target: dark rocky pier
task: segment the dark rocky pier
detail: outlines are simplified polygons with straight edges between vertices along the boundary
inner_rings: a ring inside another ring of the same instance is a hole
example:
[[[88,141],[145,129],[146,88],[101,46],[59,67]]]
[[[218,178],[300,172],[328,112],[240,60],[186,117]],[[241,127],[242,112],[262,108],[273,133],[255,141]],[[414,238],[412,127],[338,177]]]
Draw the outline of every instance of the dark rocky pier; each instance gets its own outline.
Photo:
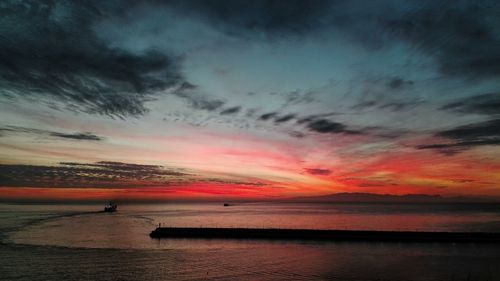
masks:
[[[313,240],[336,241],[367,241],[422,242],[450,242],[457,243],[461,242],[476,243],[500,243],[500,233],[472,232],[428,232],[406,231],[372,231],[350,230],[326,230],[304,229],[251,228],[209,228],[187,227],[158,227],[150,233],[150,237],[155,238],[195,238],[218,239],[256,239],[279,240]]]

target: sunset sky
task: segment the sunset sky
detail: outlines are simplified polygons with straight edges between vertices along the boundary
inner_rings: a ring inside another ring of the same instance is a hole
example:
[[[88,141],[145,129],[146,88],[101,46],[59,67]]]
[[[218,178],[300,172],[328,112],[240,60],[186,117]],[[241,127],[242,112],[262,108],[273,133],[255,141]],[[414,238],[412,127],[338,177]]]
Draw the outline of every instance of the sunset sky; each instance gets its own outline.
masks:
[[[437,194],[445,196],[475,196],[500,197],[500,5],[498,1],[296,1],[230,0],[152,1],[2,1],[0,7],[0,199],[160,199],[275,198],[323,195],[342,192],[358,192],[384,194]]]

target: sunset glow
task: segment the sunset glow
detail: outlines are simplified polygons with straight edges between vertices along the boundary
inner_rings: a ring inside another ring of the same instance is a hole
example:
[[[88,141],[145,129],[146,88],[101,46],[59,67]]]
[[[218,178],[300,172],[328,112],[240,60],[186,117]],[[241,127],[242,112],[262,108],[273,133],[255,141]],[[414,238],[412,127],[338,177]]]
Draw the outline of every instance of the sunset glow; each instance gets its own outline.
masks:
[[[232,6],[226,9],[201,2],[152,4],[145,0],[123,10],[101,5],[91,8],[72,3],[26,8],[34,10],[10,14],[1,21],[15,24],[1,26],[0,107],[0,200],[106,200],[112,198],[127,200],[162,200],[267,199],[314,196],[345,192],[388,194],[422,194],[500,198],[500,123],[499,66],[486,61],[498,61],[498,23],[487,20],[492,13],[487,6],[476,7],[482,16],[465,13],[471,7],[434,7],[432,3],[390,1],[369,9],[352,1],[345,1],[338,7],[328,4],[309,5],[307,14],[281,16],[282,10],[271,10],[258,5]],[[224,18],[219,17],[219,8],[231,14]],[[455,28],[454,22],[466,25],[470,29]]]

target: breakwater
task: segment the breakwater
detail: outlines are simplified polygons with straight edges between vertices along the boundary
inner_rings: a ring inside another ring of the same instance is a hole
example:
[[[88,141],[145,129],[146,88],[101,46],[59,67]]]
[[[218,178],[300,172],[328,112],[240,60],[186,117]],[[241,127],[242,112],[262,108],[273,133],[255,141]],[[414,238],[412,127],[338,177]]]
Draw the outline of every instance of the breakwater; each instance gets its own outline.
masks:
[[[279,240],[313,240],[340,241],[344,240],[357,241],[383,241],[406,242],[455,242],[500,243],[500,233],[474,232],[435,232],[401,231],[373,231],[351,230],[326,230],[304,229],[286,229],[264,228],[219,228],[175,227],[158,227],[150,233],[150,237],[155,238],[196,238],[219,239],[256,239]]]

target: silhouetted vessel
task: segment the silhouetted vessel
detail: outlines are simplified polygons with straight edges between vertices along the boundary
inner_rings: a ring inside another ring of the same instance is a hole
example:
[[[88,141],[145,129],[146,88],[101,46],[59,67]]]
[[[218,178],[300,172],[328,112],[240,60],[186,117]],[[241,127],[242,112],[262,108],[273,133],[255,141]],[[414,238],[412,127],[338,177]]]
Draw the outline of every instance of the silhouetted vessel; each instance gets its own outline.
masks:
[[[117,210],[117,204],[112,202],[111,200],[104,208],[104,211],[107,212],[116,212]]]
[[[223,204],[224,207],[231,206],[230,204],[226,203]]]

